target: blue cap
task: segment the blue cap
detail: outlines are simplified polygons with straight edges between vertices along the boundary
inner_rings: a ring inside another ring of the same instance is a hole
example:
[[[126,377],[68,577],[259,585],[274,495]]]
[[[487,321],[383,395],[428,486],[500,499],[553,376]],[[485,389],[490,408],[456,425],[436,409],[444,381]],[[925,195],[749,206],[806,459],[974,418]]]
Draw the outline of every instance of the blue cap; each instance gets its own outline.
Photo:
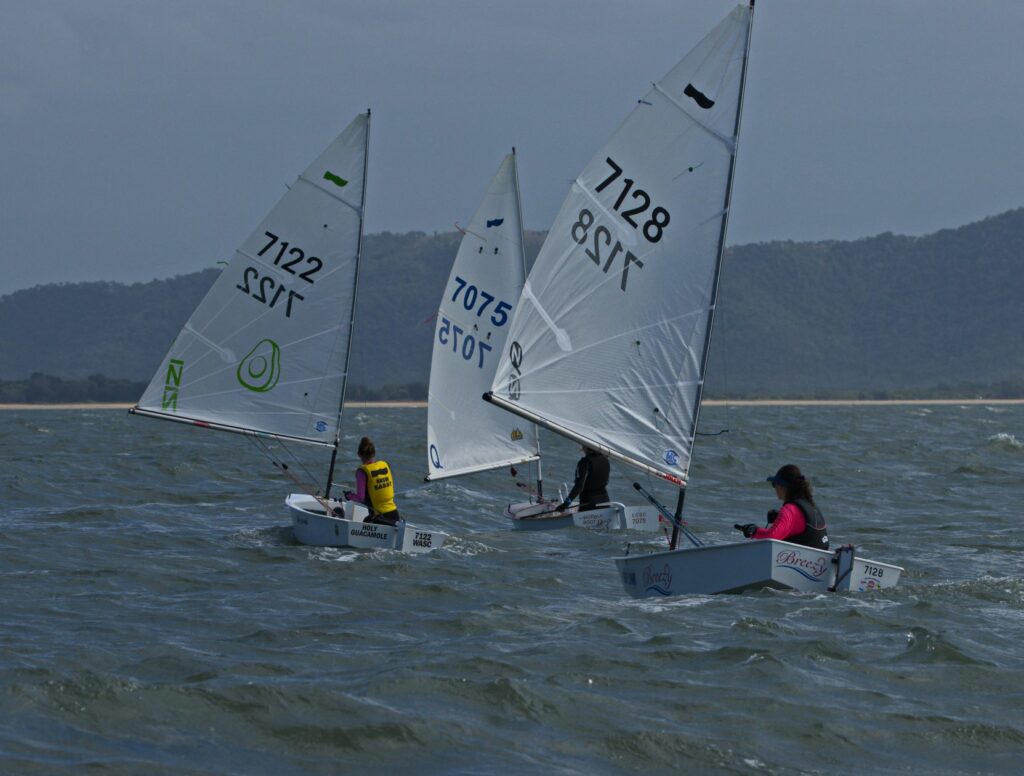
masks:
[[[779,469],[775,474],[766,478],[766,481],[776,486],[781,486],[788,489],[804,481],[804,477],[797,467],[791,464],[787,464]]]

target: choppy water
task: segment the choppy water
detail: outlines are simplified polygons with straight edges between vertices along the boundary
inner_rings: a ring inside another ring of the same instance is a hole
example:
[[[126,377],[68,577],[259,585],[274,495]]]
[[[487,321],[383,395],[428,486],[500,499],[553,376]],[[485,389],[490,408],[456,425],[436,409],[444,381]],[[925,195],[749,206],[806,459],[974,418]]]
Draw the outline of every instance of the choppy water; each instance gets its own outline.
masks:
[[[899,589],[871,595],[814,596],[776,591],[639,601],[624,596],[610,559],[624,548],[624,535],[575,531],[511,533],[498,513],[514,492],[507,473],[479,475],[448,484],[421,485],[425,409],[350,410],[346,419],[350,447],[368,432],[396,471],[403,514],[454,534],[450,548],[422,557],[308,548],[293,543],[282,499],[292,488],[246,439],[103,411],[0,412],[0,773],[233,773],[438,772],[455,773],[808,772],[1019,773],[1024,741],[1024,405],[947,407],[710,407],[703,414],[704,431],[730,428],[729,434],[700,438],[686,504],[691,526],[708,541],[732,539],[732,522],[758,520],[775,502],[763,478],[784,462],[798,462],[813,481],[834,541],[855,541],[866,555],[907,567]],[[546,435],[545,471],[551,484],[569,476],[577,454],[570,444]],[[632,475],[617,465],[611,495],[627,498]],[[316,450],[306,458],[319,478],[327,458]]]

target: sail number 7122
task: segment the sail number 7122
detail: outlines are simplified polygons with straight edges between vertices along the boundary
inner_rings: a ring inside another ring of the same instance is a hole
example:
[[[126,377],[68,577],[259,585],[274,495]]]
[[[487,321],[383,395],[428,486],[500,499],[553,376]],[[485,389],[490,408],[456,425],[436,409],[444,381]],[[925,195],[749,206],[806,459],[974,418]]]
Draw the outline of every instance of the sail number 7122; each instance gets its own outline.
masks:
[[[255,300],[272,308],[281,301],[286,317],[291,318],[294,303],[305,299],[301,293],[287,288],[280,277],[276,278],[252,266],[244,267],[242,281],[235,287]],[[269,240],[256,255],[261,258],[275,247],[278,249],[272,263],[278,268],[311,284],[315,284],[314,276],[323,268],[323,261],[315,256],[306,256],[305,252],[300,248],[280,239],[278,235],[268,231],[264,234]]]

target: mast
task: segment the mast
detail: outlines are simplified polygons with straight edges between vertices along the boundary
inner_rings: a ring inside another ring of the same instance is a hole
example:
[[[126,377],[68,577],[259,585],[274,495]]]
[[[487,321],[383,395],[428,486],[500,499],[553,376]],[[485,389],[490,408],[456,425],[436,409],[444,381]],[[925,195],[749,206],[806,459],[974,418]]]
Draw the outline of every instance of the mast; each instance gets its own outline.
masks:
[[[350,312],[348,341],[345,358],[344,369],[344,376],[338,410],[335,439],[328,472],[324,495],[325,500],[330,498],[330,490],[333,482],[336,459],[341,438],[343,409],[348,379],[355,320],[356,300],[358,292],[358,279],[363,237],[363,229],[365,217],[366,195],[368,171],[368,158],[371,111],[368,107],[365,140],[361,198],[359,216],[359,230],[357,244],[353,289],[353,299]]]
[[[708,322],[701,360],[700,379],[697,388],[695,407],[690,433],[691,439],[695,440],[703,392],[706,379],[706,372],[717,302],[721,271],[724,258],[724,248],[731,207],[731,198],[738,148],[750,46],[752,36],[754,0],[749,0],[750,16],[740,80],[738,105],[734,129],[734,147],[730,159],[724,205],[725,214],[722,221],[708,316]],[[680,488],[675,515],[675,521],[670,541],[670,549],[674,551],[677,547],[682,515],[686,487],[684,483]]]
[[[520,256],[522,267],[522,275],[524,282],[527,275],[525,244],[525,235],[521,205],[521,198],[518,175],[518,165],[515,147],[512,147],[515,196],[517,212],[520,229]],[[540,444],[538,427],[534,424],[533,432],[534,436],[534,445],[537,457],[536,463],[537,467],[537,500],[541,500],[543,487]]]

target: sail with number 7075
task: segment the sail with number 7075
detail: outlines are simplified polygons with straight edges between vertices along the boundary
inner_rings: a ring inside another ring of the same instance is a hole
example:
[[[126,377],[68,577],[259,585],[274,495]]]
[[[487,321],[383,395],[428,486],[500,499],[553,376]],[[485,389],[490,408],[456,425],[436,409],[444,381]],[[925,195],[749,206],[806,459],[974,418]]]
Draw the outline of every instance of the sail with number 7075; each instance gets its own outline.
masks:
[[[538,433],[536,427],[479,400],[482,393],[490,386],[497,363],[504,350],[509,324],[522,290],[526,267],[515,151],[504,158],[470,223],[466,226],[442,297],[436,320],[431,364],[427,419],[427,480],[436,480],[539,460]]]

